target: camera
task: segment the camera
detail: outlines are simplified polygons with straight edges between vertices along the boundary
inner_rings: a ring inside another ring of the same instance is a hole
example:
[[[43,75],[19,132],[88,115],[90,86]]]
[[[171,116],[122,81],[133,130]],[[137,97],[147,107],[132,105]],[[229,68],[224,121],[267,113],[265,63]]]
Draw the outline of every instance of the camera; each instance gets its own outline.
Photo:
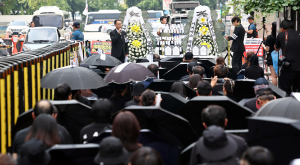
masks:
[[[281,66],[286,67],[284,68],[288,68],[292,65],[287,61],[285,56],[281,56],[283,57],[279,58],[278,65]]]

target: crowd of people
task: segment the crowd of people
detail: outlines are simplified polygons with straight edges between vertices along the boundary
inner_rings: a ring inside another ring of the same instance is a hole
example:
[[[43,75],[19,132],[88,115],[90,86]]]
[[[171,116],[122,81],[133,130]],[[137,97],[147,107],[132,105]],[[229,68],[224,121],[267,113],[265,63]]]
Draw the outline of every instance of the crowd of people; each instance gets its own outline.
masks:
[[[110,84],[112,91],[110,96],[106,98],[99,98],[91,89],[77,90],[72,90],[68,84],[59,84],[54,91],[54,101],[61,101],[76,100],[76,104],[70,104],[66,110],[60,110],[52,101],[44,100],[37,102],[32,111],[32,124],[16,133],[12,143],[12,156],[5,154],[0,155],[0,165],[48,165],[51,161],[51,155],[48,150],[53,146],[63,144],[69,145],[76,144],[86,145],[107,131],[111,131],[111,136],[105,137],[100,141],[98,153],[93,158],[95,164],[126,165],[158,165],[169,164],[166,154],[170,157],[174,156],[170,150],[163,153],[157,151],[153,147],[145,146],[138,140],[141,134],[141,120],[138,115],[123,108],[133,106],[148,107],[155,106],[159,107],[162,100],[157,95],[157,91],[149,90],[149,85],[158,79],[160,65],[152,64],[147,67],[155,76],[140,82],[132,82],[124,84]],[[217,105],[210,105],[203,109],[199,109],[201,113],[202,126],[204,130],[198,140],[193,143],[187,164],[194,165],[198,164],[209,165],[273,165],[277,160],[268,149],[260,146],[249,147],[245,139],[234,134],[226,133],[225,129],[229,121],[227,117],[226,109]],[[174,82],[170,88],[170,93],[174,93],[187,101],[193,99],[187,95],[187,88],[195,92],[197,96],[204,97],[225,96],[236,103],[241,99],[234,94],[235,80],[231,77],[230,68],[226,66],[224,58],[218,57],[213,68],[204,68],[189,51],[183,58],[183,62],[187,65],[185,76]],[[258,58],[254,52],[248,52],[246,62],[242,65],[237,55],[244,51],[237,46],[234,50],[236,63],[232,68],[234,72],[239,73],[241,69],[245,69],[243,77],[255,80],[253,88],[256,97],[252,98],[245,102],[243,106],[255,113],[270,101],[276,99],[275,95],[268,82],[264,77],[264,71],[258,64]],[[227,39],[234,40],[234,44],[241,38],[239,34],[244,34],[245,30],[241,29],[238,24],[238,18],[233,18],[234,25],[239,28],[235,30],[235,34]],[[274,50],[282,46],[281,40],[276,42],[268,41],[264,49],[272,49],[272,43],[276,45]],[[210,69],[214,73],[214,77],[207,77],[206,69]],[[155,61],[159,61],[159,56],[154,56]],[[92,102],[89,97],[97,98]],[[275,72],[271,67],[272,77]],[[272,35],[267,40],[273,40]],[[246,31],[250,35],[253,31]],[[286,28],[283,22],[282,29]],[[297,70],[293,75],[299,74]],[[286,70],[284,74],[290,74]]]

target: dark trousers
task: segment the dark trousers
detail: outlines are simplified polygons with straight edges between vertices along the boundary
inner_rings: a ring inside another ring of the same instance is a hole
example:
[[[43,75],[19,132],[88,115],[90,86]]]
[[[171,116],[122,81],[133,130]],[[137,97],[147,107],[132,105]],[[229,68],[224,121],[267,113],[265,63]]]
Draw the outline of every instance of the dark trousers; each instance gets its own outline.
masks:
[[[116,58],[122,62],[123,63],[124,63],[125,57],[125,56],[122,52],[121,56],[117,57],[114,58]]]
[[[235,73],[237,73],[241,70],[242,66],[242,57],[244,52],[235,52],[233,53],[232,62],[232,68]]]
[[[289,71],[283,70],[280,72],[279,81],[279,87],[287,93],[287,95],[290,95],[292,90],[291,89],[292,85],[293,87],[293,92],[297,92],[300,88],[300,71]]]

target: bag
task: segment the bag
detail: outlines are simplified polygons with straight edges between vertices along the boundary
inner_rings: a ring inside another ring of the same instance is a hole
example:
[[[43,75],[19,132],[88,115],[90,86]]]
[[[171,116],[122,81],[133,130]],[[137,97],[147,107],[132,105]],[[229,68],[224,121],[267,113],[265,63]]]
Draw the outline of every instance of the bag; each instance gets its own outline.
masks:
[[[273,63],[273,67],[277,75],[278,75],[278,51],[274,50],[275,51],[271,52],[271,55]],[[280,48],[279,52],[279,56],[282,56],[282,51]]]

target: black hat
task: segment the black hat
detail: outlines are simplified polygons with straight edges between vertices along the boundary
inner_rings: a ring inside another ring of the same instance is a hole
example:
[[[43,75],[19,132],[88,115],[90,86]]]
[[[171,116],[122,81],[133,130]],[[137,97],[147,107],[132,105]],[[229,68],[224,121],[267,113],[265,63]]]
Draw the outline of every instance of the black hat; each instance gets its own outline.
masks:
[[[104,164],[121,164],[125,163],[128,159],[129,155],[127,151],[123,146],[122,142],[117,138],[113,136],[109,136],[111,137],[104,138],[100,143],[99,151],[95,158],[94,157],[94,162],[97,164],[103,163]]]
[[[199,147],[199,151],[201,156],[209,161],[217,161],[222,160],[231,156],[237,151],[237,143],[231,137],[227,136],[223,129],[223,128],[216,126],[212,125],[214,126],[210,126],[205,130],[203,131],[203,135],[200,139],[198,143],[200,143]]]
[[[193,53],[189,52],[187,52],[184,56],[185,60],[189,60],[193,59]]]
[[[51,158],[50,154],[46,151],[47,147],[39,140],[35,139],[31,139],[23,144],[18,155],[18,164],[22,164],[39,165],[44,165],[48,164]]]
[[[133,86],[132,96],[141,96],[141,94],[145,91],[145,87],[143,83],[140,82],[136,84]]]
[[[78,22],[74,22],[73,25],[75,28],[80,28],[80,23]]]
[[[254,20],[253,16],[250,16],[246,19]]]
[[[265,95],[274,95],[274,94],[271,88],[267,87],[268,88],[262,88],[257,90],[256,95],[257,97]]]

